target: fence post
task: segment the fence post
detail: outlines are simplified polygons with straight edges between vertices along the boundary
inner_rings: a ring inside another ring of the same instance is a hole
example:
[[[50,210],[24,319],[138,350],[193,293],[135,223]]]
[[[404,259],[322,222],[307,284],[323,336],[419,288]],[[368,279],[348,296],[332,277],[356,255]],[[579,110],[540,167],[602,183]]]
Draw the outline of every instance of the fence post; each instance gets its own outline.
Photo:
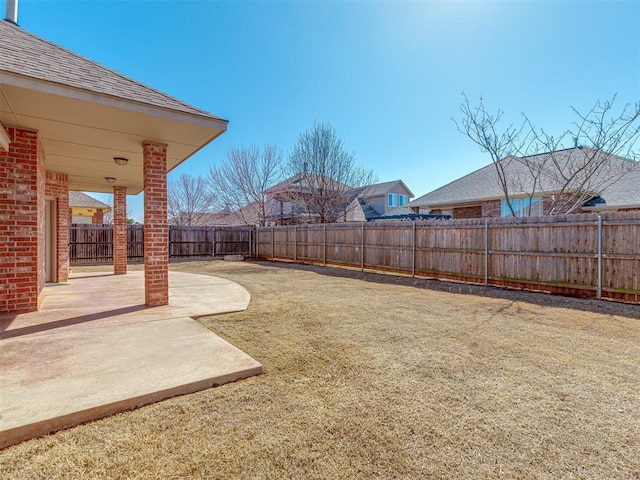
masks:
[[[488,284],[488,277],[489,277],[488,273],[489,261],[489,221],[490,220],[486,219],[484,229],[485,244],[484,261],[484,283],[486,287]]]
[[[258,259],[257,258],[259,257],[258,253],[259,247],[259,237],[258,226],[254,226],[253,228],[255,231],[255,241],[254,258]]]
[[[598,215],[597,220],[597,277],[596,294],[598,299],[602,299],[602,256],[603,258],[602,249],[602,219],[601,215]]]
[[[365,230],[364,226],[364,222],[362,222],[361,227],[361,271],[364,271],[364,247],[365,243],[364,234]]]
[[[416,223],[414,219],[413,223],[412,242],[412,277],[416,278],[415,277],[416,255]]]
[[[248,250],[249,250],[248,255],[250,257],[252,257],[253,249],[253,237],[252,233],[253,231],[251,227],[250,226],[248,233],[249,233]]]
[[[324,223],[323,226],[323,266],[326,266],[326,223]]]
[[[274,227],[272,226],[272,261],[275,259],[274,254],[275,244]]]
[[[294,225],[294,263],[297,263],[297,225]]]

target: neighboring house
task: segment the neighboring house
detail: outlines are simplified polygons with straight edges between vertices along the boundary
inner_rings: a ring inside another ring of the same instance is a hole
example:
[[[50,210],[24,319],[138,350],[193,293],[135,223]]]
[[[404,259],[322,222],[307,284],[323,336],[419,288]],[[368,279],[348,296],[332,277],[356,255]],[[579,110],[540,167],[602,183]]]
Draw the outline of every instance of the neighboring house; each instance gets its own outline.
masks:
[[[494,164],[490,164],[410,202],[408,206],[413,213],[424,213],[450,215],[455,219],[466,218],[506,217],[512,215],[508,205]],[[609,159],[611,168],[602,170],[602,175],[609,173],[612,179],[609,183],[604,179],[591,184],[603,185],[600,191],[580,192],[580,198],[584,198],[583,205],[572,213],[581,213],[592,211],[619,211],[640,209],[640,173],[637,162],[613,155]],[[517,216],[537,216],[549,214],[552,196],[558,192],[540,187],[545,184],[545,175],[550,175],[543,172],[536,189],[533,184],[530,166],[547,154],[525,157],[526,163],[512,156],[500,161],[509,163],[505,171],[510,183],[510,192],[511,204]],[[580,155],[594,151],[584,148],[573,148],[555,152],[559,158],[570,158],[579,159]],[[624,168],[626,173],[621,176],[616,174]],[[547,180],[546,185],[554,183]]]
[[[313,206],[315,194],[321,188],[326,192],[330,192],[337,201],[332,199],[328,202],[332,207],[339,206],[341,210],[347,205],[351,198],[352,187],[322,175],[298,173],[269,188],[266,192],[267,197],[266,212],[266,225],[285,225],[305,223],[316,223],[321,220],[319,213]]]
[[[341,199],[335,203],[342,213],[336,221],[369,221],[379,217],[392,210],[408,204],[413,194],[401,180],[396,180],[362,187],[352,188],[339,182],[325,181],[325,185],[330,185]],[[303,198],[314,187],[308,185],[308,179],[300,174],[289,178],[279,183],[267,190],[267,212],[266,225],[283,225],[305,223],[314,223],[319,221],[317,212],[307,210],[306,206],[299,203],[299,199]]]
[[[126,244],[126,196],[144,192],[145,303],[150,306],[168,304],[167,173],[226,131],[227,121],[140,83],[28,32],[17,25],[17,19],[13,16],[8,20],[0,20],[0,193],[0,260],[0,313],[19,313],[37,310],[43,299],[45,282],[67,282],[69,272],[69,190],[112,193],[114,197],[114,274],[124,274],[127,270]]]
[[[70,223],[81,224],[100,224],[104,223],[104,215],[110,211],[111,207],[84,193],[79,191],[69,191],[69,199]]]
[[[352,193],[355,197],[348,205],[346,209],[345,221],[371,221],[399,208],[405,208],[409,204],[410,200],[414,196],[401,179],[393,181],[375,184],[353,190]],[[400,214],[399,210],[396,215]]]

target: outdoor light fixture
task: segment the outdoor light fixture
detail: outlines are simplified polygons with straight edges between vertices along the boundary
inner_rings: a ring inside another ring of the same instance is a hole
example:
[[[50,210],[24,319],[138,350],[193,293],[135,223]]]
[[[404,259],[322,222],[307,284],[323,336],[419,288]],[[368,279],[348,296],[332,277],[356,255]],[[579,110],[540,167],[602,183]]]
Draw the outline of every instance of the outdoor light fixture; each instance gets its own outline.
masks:
[[[111,184],[115,183],[116,179],[115,177],[104,177],[104,178],[107,183]]]
[[[114,162],[118,165],[123,166],[127,164],[129,160],[127,158],[121,157],[113,157]]]

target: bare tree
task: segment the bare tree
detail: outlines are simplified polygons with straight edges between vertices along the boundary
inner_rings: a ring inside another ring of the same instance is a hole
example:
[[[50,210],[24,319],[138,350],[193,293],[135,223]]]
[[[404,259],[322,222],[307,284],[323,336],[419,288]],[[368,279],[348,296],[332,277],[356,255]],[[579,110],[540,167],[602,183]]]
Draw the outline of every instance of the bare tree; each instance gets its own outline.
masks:
[[[201,176],[192,176],[188,174],[182,174],[179,178],[170,182],[168,186],[167,210],[169,223],[175,225],[201,225],[204,217],[207,213],[211,213],[215,205],[215,197],[206,179]]]
[[[477,106],[471,106],[467,97],[462,93],[464,100],[460,107],[462,118],[460,123],[453,119],[459,131],[464,134],[480,147],[482,151],[488,153],[495,167],[501,189],[504,194],[508,206],[512,215],[516,215],[511,200],[513,180],[508,173],[509,168],[515,157],[519,156],[525,148],[526,139],[523,139],[523,132],[527,124],[526,120],[518,127],[511,124],[501,129],[500,124],[504,112],[499,110],[493,115],[485,107],[481,96]],[[520,182],[524,180],[519,178],[514,180]]]
[[[280,149],[272,145],[267,145],[261,149],[255,146],[244,148],[231,147],[222,162],[218,165],[210,168],[209,181],[217,193],[219,203],[232,212],[243,223],[264,226],[268,216],[274,212],[274,205],[269,202],[267,195],[267,190],[281,179],[283,156]]]
[[[501,128],[499,124],[502,117],[502,110],[493,115],[486,110],[481,98],[477,106],[471,106],[465,94],[461,106],[462,118],[459,124],[454,118],[458,130],[488,153],[495,167],[501,189],[512,215],[518,215],[513,206],[513,195],[529,199],[529,215],[534,197],[544,196],[547,201],[546,211],[550,214],[570,213],[580,208],[588,200],[598,196],[601,191],[616,182],[632,169],[639,168],[633,150],[640,135],[640,102],[632,106],[628,103],[617,115],[613,110],[614,99],[603,103],[599,101],[584,115],[572,107],[577,119],[573,126],[556,137],[534,126],[525,115],[521,126]],[[567,145],[568,138],[574,141],[572,145]]]
[[[584,115],[572,107],[577,119],[571,129],[564,133],[560,139],[556,139],[542,131],[535,134],[536,142],[549,153],[544,155],[544,174],[541,178],[541,188],[549,194],[550,214],[570,213],[576,210],[588,200],[596,196],[604,189],[617,182],[627,173],[640,165],[635,159],[634,148],[640,136],[640,102],[633,106],[627,104],[619,113],[613,112],[614,96],[612,100],[603,103],[599,101]],[[567,137],[571,139],[575,148],[563,151],[553,147]]]
[[[286,171],[296,179],[283,194],[291,204],[302,207],[309,217],[316,217],[320,223],[333,222],[345,214],[346,208],[355,188],[377,182],[377,177],[373,171],[357,165],[354,154],[345,150],[343,141],[338,137],[334,129],[330,124],[316,122],[312,128],[300,134],[289,157]]]
[[[109,206],[109,210],[103,213],[103,224],[113,224],[113,194],[104,194],[101,201]],[[127,224],[140,224],[137,222],[133,219],[132,211],[128,207],[126,212]]]

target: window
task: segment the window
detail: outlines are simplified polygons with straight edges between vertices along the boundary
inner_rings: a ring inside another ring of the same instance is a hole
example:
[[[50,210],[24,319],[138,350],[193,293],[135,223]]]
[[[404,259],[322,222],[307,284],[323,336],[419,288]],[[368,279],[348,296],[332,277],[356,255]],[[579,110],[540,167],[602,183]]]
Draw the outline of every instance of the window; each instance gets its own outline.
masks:
[[[543,203],[542,198],[534,197],[535,198],[511,199],[510,202],[516,217],[539,216],[543,216]],[[501,205],[501,216],[504,217],[512,216],[511,210],[510,210],[506,200],[502,200]]]
[[[389,195],[388,193],[387,206],[392,207],[396,207],[397,205],[397,194],[391,193]]]
[[[400,194],[399,197],[399,206],[403,206],[407,204],[408,202],[408,196],[403,194]]]

